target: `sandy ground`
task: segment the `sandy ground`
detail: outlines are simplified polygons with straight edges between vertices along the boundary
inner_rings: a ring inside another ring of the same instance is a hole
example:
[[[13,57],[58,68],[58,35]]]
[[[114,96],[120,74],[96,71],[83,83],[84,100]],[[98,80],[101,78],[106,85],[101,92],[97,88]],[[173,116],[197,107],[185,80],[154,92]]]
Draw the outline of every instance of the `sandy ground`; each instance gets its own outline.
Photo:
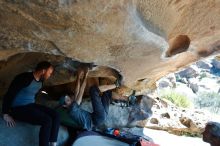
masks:
[[[155,130],[144,128],[143,132],[144,134],[144,135],[148,136],[153,139],[153,141],[161,146],[210,146],[210,144],[203,142],[202,138],[197,138],[182,136],[177,136],[169,133],[165,131],[161,131]]]

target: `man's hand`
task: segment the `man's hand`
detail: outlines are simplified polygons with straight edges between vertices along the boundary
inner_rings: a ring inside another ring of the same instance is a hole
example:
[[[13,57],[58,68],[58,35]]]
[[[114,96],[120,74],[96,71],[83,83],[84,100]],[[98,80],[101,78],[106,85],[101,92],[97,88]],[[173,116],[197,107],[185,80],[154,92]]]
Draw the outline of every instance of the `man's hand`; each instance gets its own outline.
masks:
[[[87,77],[89,72],[89,68],[87,67],[86,66],[84,70],[85,74],[84,78],[86,78]]]
[[[3,118],[6,122],[8,127],[14,127],[15,126],[15,122],[13,118],[9,115],[7,114],[3,114]]]
[[[83,79],[84,75],[84,74],[83,70],[79,70],[78,73],[78,75],[79,79]]]

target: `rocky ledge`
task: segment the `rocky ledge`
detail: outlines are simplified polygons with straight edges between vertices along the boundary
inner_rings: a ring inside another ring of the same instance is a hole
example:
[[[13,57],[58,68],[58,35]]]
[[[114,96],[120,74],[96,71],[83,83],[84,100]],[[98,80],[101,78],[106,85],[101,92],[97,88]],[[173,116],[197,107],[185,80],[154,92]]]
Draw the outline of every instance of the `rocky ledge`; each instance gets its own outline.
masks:
[[[21,122],[16,121],[16,126],[11,128],[12,127],[7,127],[5,122],[4,122],[2,118],[0,118],[0,130],[1,128],[0,137],[0,145],[3,146],[7,146],[5,145],[12,146],[14,145],[19,146],[38,146],[39,140],[38,142],[39,131],[40,127]],[[67,141],[69,137],[69,136],[68,132],[66,128],[62,126],[60,126],[58,137],[58,146],[63,146]]]

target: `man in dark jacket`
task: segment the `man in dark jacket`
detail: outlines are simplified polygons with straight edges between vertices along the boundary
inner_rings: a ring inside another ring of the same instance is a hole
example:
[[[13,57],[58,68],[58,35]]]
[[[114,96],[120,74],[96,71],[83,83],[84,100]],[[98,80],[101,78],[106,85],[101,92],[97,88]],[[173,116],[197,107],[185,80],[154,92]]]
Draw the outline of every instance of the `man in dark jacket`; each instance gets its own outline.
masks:
[[[6,122],[9,127],[15,126],[15,122],[13,118],[17,120],[29,123],[35,125],[41,125],[39,136],[39,145],[42,146],[55,146],[56,144],[58,133],[59,128],[60,120],[58,113],[54,110],[44,106],[35,103],[35,97],[42,87],[42,82],[50,77],[54,69],[50,62],[42,61],[36,66],[35,71],[31,72],[27,72],[17,75],[11,83],[4,97],[3,102],[2,108],[3,118]]]

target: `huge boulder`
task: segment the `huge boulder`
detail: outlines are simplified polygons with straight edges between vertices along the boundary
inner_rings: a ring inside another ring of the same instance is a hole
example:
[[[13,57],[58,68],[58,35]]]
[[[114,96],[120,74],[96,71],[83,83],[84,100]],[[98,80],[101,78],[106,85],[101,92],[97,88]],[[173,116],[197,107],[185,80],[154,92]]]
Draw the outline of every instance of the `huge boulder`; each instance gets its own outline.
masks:
[[[192,78],[198,76],[199,74],[198,68],[194,67],[195,66],[191,66],[187,68],[182,70],[182,71],[179,72],[174,75],[179,76],[182,78]]]
[[[212,64],[211,63],[200,60],[201,61],[196,62],[197,67],[203,69],[205,69],[209,70],[212,66]]]
[[[172,86],[172,84],[168,81],[170,80],[164,79],[162,80],[160,80],[157,85],[157,88],[161,89],[165,88],[169,88],[167,87],[171,88]]]
[[[220,69],[220,61],[217,59],[213,59],[211,64],[212,64],[214,68],[219,69]]]
[[[172,88],[176,87],[176,79],[175,74],[172,73],[162,78],[156,82],[156,84],[157,88],[161,89],[166,88]]]
[[[188,84],[189,88],[191,88],[193,92],[194,93],[198,92],[199,88],[199,83],[198,79],[194,78],[190,78]]]
[[[216,58],[212,60],[212,64],[213,65],[210,71],[212,74],[215,74],[215,75],[220,76],[220,62],[219,59],[217,59],[217,57]],[[219,58],[219,57],[218,57]]]

